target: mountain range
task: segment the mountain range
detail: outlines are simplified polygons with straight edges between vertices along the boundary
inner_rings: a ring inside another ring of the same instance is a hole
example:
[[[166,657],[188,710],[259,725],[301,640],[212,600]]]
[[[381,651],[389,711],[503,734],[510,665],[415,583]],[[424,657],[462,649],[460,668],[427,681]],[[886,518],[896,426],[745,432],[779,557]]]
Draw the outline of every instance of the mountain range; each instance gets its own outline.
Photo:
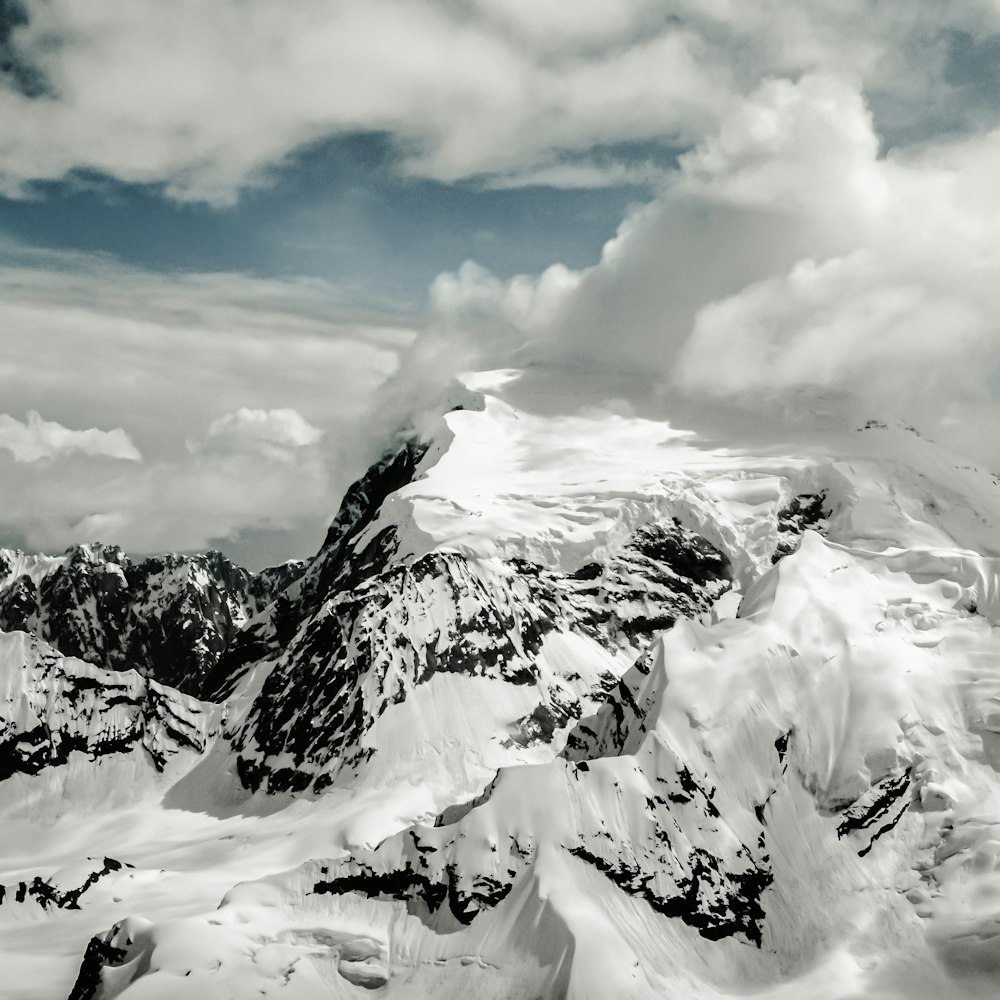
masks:
[[[216,553],[130,558],[114,546],[84,543],[57,557],[0,552],[0,813],[5,833],[0,911],[7,997],[85,1000],[236,997],[533,1000],[996,997],[1000,977],[1000,480],[900,424],[815,422],[767,444],[727,441],[626,412],[555,406],[515,370],[466,376],[421,433],[408,428],[348,492],[317,555],[252,575]]]

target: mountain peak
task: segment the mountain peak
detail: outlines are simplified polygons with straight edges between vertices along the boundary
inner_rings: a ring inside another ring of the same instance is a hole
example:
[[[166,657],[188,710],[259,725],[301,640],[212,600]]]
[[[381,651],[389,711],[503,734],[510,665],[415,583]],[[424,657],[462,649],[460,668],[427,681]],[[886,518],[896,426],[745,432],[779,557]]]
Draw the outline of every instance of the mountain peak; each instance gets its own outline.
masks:
[[[61,557],[27,556],[16,551],[3,554],[4,575],[0,582],[0,628],[35,633],[65,653],[110,669],[137,669],[142,673],[192,692],[200,691],[203,679],[241,626],[258,613],[301,572],[302,566],[294,563],[254,575],[237,566],[216,550],[197,555],[169,553],[133,561],[116,545],[85,543],[69,547]]]
[[[1,883],[0,904],[33,914],[31,947],[62,955],[64,994],[77,999],[299,993],[310,1000],[375,992],[399,996],[696,998],[739,995],[910,998],[901,968],[918,968],[929,996],[993,996],[976,985],[995,944],[990,846],[996,838],[996,767],[1000,487],[992,476],[907,431],[809,425],[780,446],[738,447],[652,418],[537,399],[508,373],[472,381],[477,401],[398,441],[350,489],[316,557],[252,576],[214,553],[134,560],[94,545],[53,558],[5,555],[0,613],[23,616],[24,630],[0,636],[5,807],[25,819],[41,846]],[[67,945],[59,910],[77,907],[92,942]],[[218,699],[213,705],[164,684],[180,663],[194,664],[181,683]],[[84,639],[96,666],[66,652]],[[850,981],[825,974],[849,961]]]

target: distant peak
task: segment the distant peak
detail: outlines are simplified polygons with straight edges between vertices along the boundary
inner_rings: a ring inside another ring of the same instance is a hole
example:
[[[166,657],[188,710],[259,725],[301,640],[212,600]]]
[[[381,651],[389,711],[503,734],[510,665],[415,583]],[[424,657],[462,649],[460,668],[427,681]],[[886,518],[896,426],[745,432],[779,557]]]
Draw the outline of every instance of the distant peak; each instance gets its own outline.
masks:
[[[95,541],[70,545],[63,554],[73,563],[87,562],[92,563],[113,563],[121,565],[128,562],[128,558],[121,547],[115,544],[108,544]]]

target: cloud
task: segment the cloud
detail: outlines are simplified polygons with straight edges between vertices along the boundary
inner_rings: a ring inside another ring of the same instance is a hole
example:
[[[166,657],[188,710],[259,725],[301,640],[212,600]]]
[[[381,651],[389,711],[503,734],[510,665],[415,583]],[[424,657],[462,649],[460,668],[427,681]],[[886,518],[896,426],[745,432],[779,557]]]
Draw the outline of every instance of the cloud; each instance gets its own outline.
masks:
[[[86,171],[130,182],[161,185],[171,198],[229,204],[244,187],[265,184],[296,150],[331,136],[380,132],[394,139],[407,173],[444,181],[478,178],[491,183],[604,184],[615,178],[642,179],[649,171],[620,160],[594,166],[584,153],[617,144],[643,142],[686,147],[710,133],[740,99],[767,78],[821,72],[854,77],[897,134],[962,127],[982,118],[983,104],[972,107],[969,82],[954,70],[962,38],[988,38],[1000,31],[998,12],[984,0],[965,0],[944,6],[928,0],[893,6],[870,0],[829,0],[804,6],[789,0],[693,3],[688,0],[586,0],[567,14],[560,6],[514,0],[468,3],[367,0],[365,4],[303,0],[289,7],[266,0],[178,0],[168,10],[154,0],[27,0],[23,23],[13,24],[4,43],[5,74],[0,74],[0,190],[13,195],[30,193],[30,183]]]
[[[172,550],[202,550],[213,545],[227,550],[229,540],[242,539],[241,554],[251,565],[260,565],[263,557],[254,551],[252,541],[255,534],[283,533],[286,545],[298,540],[302,548],[276,553],[282,558],[308,555],[317,548],[345,484],[337,482],[335,458],[315,447],[303,447],[291,455],[250,449],[239,452],[201,452],[178,458],[162,458],[125,471],[118,462],[95,471],[93,459],[65,458],[59,463],[41,463],[27,467],[5,462],[0,452],[0,494],[6,523],[17,525],[25,544],[43,551],[58,551],[71,544],[90,540],[119,543],[132,553]]]
[[[532,164],[520,171],[516,170],[488,178],[486,186],[494,190],[506,190],[539,186],[566,189],[591,189],[621,186],[652,187],[662,184],[668,176],[668,168],[651,157],[641,162],[627,163],[605,157],[600,160],[585,158],[576,161],[560,160],[549,163]]]
[[[376,314],[347,306],[336,288],[320,280],[255,278],[231,273],[158,273],[129,267],[101,255],[41,253],[10,246],[0,257],[0,282],[4,287],[0,315],[5,341],[0,367],[0,389],[9,413],[37,409],[66,426],[125,427],[143,454],[183,454],[186,440],[199,438],[213,420],[242,408],[270,410],[294,406],[311,425],[326,428],[353,417],[374,388],[396,368],[398,354],[415,335],[397,316]]]
[[[45,421],[37,411],[28,411],[26,424],[7,414],[0,414],[0,447],[10,452],[18,463],[31,463],[75,452],[90,455],[139,462],[143,457],[122,428],[104,431],[93,428],[84,430],[72,430],[54,421]]]
[[[30,96],[12,80],[0,93],[0,188],[16,195],[27,181],[62,177],[74,170],[86,170],[137,183],[162,183],[171,198],[229,204],[242,186],[259,184],[296,149],[331,135],[382,131],[397,140],[408,172],[441,180],[506,173],[537,162],[550,163],[556,150],[583,150],[595,142],[694,134],[710,119],[728,92],[725,69],[718,61],[703,59],[697,36],[661,26],[651,37],[628,38],[642,23],[640,6],[624,19],[628,45],[620,45],[620,28],[591,35],[599,51],[588,56],[570,36],[559,49],[528,47],[492,15],[446,3],[414,3],[385,0],[354,4],[307,0],[288,8],[263,0],[220,0],[209,9],[194,0],[182,0],[168,12],[153,0],[96,0],[84,10],[70,0],[28,4],[29,22],[14,29],[11,41],[20,63],[34,67],[49,85],[44,97]]]
[[[1000,447],[992,430],[1000,416],[1000,197],[993,179],[1000,171],[1000,130],[884,152],[857,79],[812,74],[800,80],[769,80],[721,119],[718,129],[685,155],[663,196],[626,219],[594,267],[575,272],[559,267],[504,283],[471,263],[437,282],[433,299],[441,329],[454,329],[492,365],[532,361],[543,368],[620,375],[634,397],[652,384],[665,408],[691,416],[739,406],[756,421],[808,419],[811,402],[823,398],[822,410],[860,423],[869,416],[900,416],[938,439],[991,464],[1000,464]]]
[[[248,185],[265,183],[296,148],[333,134],[375,130],[394,138],[406,171],[444,181],[473,177],[487,185],[603,183],[647,170],[604,153],[635,142],[686,150],[650,204],[628,215],[594,267],[575,271],[556,263],[540,274],[503,281],[471,262],[433,282],[425,325],[354,309],[326,282],[216,274],[151,274],[105,258],[0,248],[0,328],[6,332],[0,386],[8,413],[39,410],[64,428],[122,427],[145,462],[114,462],[72,451],[51,462],[20,463],[0,452],[0,504],[36,546],[49,549],[101,529],[132,549],[199,548],[217,539],[316,535],[376,444],[408,416],[438,406],[443,378],[461,369],[519,364],[616,374],[633,395],[650,382],[670,404],[760,412],[824,394],[849,414],[895,413],[998,464],[1000,449],[990,432],[998,415],[1000,137],[953,62],[959,37],[990,38],[1000,30],[1000,14],[987,2],[889,5],[861,0],[803,5],[771,0],[751,4],[585,0],[566,18],[553,6],[516,0],[461,5],[373,0],[361,6],[308,0],[280,10],[265,0],[180,1],[167,12],[151,0],[35,3],[5,40],[4,64],[21,67],[0,84],[0,173],[8,193],[28,193],[32,181],[82,169],[159,185],[173,198],[228,204]]]
[[[207,438],[203,443],[188,444],[191,451],[216,452],[225,454],[256,451],[270,457],[281,459],[292,458],[296,450],[317,444],[323,436],[323,432],[309,424],[296,410],[290,408],[266,410],[242,407],[235,412],[223,415],[212,422],[208,429]]]
[[[677,369],[676,383],[717,396],[753,393],[777,396],[786,390],[812,386],[850,389],[858,398],[865,397],[876,407],[905,408],[910,399],[929,396],[939,403],[964,385],[968,389],[975,385],[974,368],[996,344],[988,315],[971,300],[908,274],[885,269],[869,250],[819,263],[807,259],[798,263],[785,275],[759,282],[728,298],[706,305],[699,313]]]
[[[1000,133],[991,133],[879,158],[872,120],[856,94],[840,81],[806,79],[797,84],[769,85],[734,116],[736,138],[724,154],[726,131],[688,159],[680,197],[700,196],[717,204],[768,207],[791,215],[799,233],[810,235],[791,261],[771,256],[767,274],[701,304],[673,364],[673,386],[716,396],[771,397],[810,386],[846,394],[855,408],[871,407],[904,415],[934,433],[951,433],[993,461],[1000,456],[982,420],[998,406],[990,384],[1000,356],[1000,258],[997,253],[1000,200],[989,180],[1000,168]],[[764,115],[770,127],[754,129]]]
[[[41,253],[7,245],[0,260],[0,326],[4,331],[4,351],[0,363],[0,394],[11,414],[40,409],[46,421],[0,426],[0,441],[16,440],[20,458],[64,445],[50,461],[18,462],[9,447],[0,447],[0,510],[25,544],[46,551],[97,537],[136,552],[239,546],[238,556],[253,563],[263,558],[255,549],[254,538],[266,538],[267,558],[307,555],[317,547],[347,485],[363,470],[374,442],[355,427],[379,386],[393,373],[415,334],[396,317],[361,311],[345,305],[337,289],[319,281],[260,279],[234,274],[156,274],[95,255]],[[143,462],[113,460],[107,456],[136,457],[141,450]],[[79,427],[124,428],[117,431],[74,431]]]

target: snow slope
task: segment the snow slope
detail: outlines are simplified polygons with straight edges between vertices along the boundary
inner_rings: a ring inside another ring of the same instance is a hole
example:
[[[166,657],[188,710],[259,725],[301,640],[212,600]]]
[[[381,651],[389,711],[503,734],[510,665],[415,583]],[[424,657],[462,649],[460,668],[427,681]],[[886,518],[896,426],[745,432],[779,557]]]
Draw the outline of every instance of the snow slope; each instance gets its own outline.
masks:
[[[162,772],[174,756],[185,751],[200,755],[220,723],[224,708],[206,704],[140,676],[136,671],[121,672],[107,671],[72,657],[64,657],[41,640],[22,632],[0,633],[0,729],[0,774],[4,779],[71,765],[77,755],[86,755],[93,764],[108,756],[128,755],[141,748],[155,771]],[[74,790],[68,781],[66,795]]]
[[[435,433],[401,443],[352,488],[323,548],[301,577],[237,636],[208,680],[224,695],[201,739],[161,773],[150,754],[90,755],[6,780],[12,818],[0,918],[5,962],[17,973],[10,997],[562,998],[993,998],[1000,990],[1000,782],[1000,484],[904,427],[810,429],[778,447],[730,447],[656,420],[524,405],[514,372],[470,378]],[[140,760],[148,774],[114,799],[122,767]],[[100,809],[64,800],[68,786],[89,788]]]

